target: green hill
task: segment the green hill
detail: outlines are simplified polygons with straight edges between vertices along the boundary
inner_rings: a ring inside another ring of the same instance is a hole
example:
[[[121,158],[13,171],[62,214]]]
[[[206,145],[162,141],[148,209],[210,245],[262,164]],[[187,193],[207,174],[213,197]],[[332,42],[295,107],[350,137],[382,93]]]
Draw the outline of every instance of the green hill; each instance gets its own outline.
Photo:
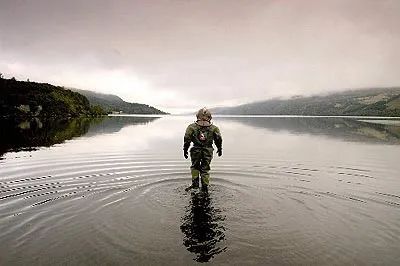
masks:
[[[336,116],[400,116],[400,87],[393,88],[380,88],[353,90],[322,96],[300,97],[295,97],[288,99],[274,99],[235,106],[236,107],[216,108],[212,109],[213,113],[218,114],[245,115],[316,115],[327,116],[331,115]]]
[[[4,79],[0,77],[0,117],[11,118],[27,118],[31,117],[50,118],[65,118],[85,116],[92,116],[106,114],[103,110],[97,106],[91,106],[87,98],[79,93],[58,86],[54,86],[46,83],[40,83],[25,81],[18,81],[14,78],[10,79]]]
[[[151,106],[144,104],[134,103],[130,103],[123,100],[119,97],[115,95],[98,93],[91,91],[85,90],[71,89],[81,94],[86,96],[91,104],[100,106],[108,112],[118,112],[122,111],[123,113],[132,114],[168,114]]]

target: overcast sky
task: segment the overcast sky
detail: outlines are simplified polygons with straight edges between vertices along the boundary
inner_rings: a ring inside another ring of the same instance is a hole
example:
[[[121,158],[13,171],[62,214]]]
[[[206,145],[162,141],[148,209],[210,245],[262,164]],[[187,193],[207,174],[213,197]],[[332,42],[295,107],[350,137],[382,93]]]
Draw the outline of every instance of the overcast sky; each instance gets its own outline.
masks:
[[[146,103],[168,111],[175,112],[200,108],[234,104],[277,97],[323,93],[350,88],[400,86],[400,0],[277,0],[273,1],[207,0],[122,1],[84,0],[0,0],[0,72],[9,77],[47,82],[54,84],[115,94],[128,101]]]

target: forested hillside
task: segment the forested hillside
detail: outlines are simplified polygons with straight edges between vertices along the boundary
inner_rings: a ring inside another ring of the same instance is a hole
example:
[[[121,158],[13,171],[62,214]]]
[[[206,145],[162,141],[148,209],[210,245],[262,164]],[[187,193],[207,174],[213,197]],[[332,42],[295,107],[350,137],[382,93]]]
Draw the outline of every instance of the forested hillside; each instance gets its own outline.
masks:
[[[216,108],[211,111],[217,114],[248,115],[318,115],[327,116],[331,115],[340,116],[348,116],[352,115],[361,116],[400,116],[400,88],[373,88],[375,89],[352,90],[323,96],[301,97],[297,97],[289,99],[274,99],[246,104],[241,105],[234,107],[220,108]]]
[[[130,103],[123,100],[119,97],[115,95],[98,93],[91,91],[85,90],[71,89],[82,94],[86,96],[91,104],[100,106],[108,112],[118,112],[122,111],[123,113],[132,114],[166,114],[166,113],[151,106],[144,104],[134,103]]]
[[[39,83],[27,81],[18,81],[14,78],[10,79],[5,79],[0,77],[0,117],[12,118],[14,117],[21,118],[32,117],[55,118],[62,118],[86,116],[93,116],[106,114],[99,106],[91,106],[87,98],[79,93],[58,86],[54,86],[46,83]]]

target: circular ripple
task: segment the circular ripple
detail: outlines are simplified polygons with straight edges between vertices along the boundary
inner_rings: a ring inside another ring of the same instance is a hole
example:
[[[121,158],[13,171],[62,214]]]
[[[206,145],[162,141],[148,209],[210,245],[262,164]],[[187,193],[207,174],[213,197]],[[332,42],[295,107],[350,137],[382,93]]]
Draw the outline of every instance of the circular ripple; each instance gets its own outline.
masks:
[[[213,161],[209,193],[205,194],[197,190],[185,191],[191,181],[188,161],[172,157],[147,154],[107,155],[82,154],[72,157],[59,157],[5,162],[0,172],[0,203],[2,223],[0,237],[4,239],[15,239],[15,247],[22,247],[37,236],[44,235],[72,239],[84,233],[91,236],[85,244],[88,249],[107,250],[105,257],[120,257],[143,259],[143,254],[159,257],[167,251],[159,249],[157,242],[166,243],[171,239],[183,239],[167,252],[177,252],[182,246],[191,252],[198,262],[206,261],[217,254],[222,254],[229,249],[226,242],[228,233],[232,249],[260,254],[267,251],[275,259],[279,258],[290,264],[300,258],[304,262],[313,263],[308,258],[316,257],[328,259],[324,254],[341,254],[345,257],[348,252],[344,246],[331,244],[329,252],[323,248],[323,243],[343,243],[350,241],[351,231],[358,225],[363,225],[370,241],[395,242],[400,232],[400,224],[383,222],[377,213],[371,214],[368,209],[371,204],[377,204],[387,208],[400,208],[400,196],[375,186],[377,180],[385,178],[385,172],[363,166],[331,165],[327,162],[294,162],[260,159],[252,156],[232,157]],[[41,245],[41,249],[56,247],[60,244],[54,240]],[[282,256],[282,250],[293,250],[293,254]],[[373,233],[368,227],[383,229]],[[62,236],[59,232],[60,227],[67,234]],[[201,232],[206,232],[207,238],[201,238]],[[362,247],[365,240],[356,242]],[[338,228],[345,232],[338,236]]]

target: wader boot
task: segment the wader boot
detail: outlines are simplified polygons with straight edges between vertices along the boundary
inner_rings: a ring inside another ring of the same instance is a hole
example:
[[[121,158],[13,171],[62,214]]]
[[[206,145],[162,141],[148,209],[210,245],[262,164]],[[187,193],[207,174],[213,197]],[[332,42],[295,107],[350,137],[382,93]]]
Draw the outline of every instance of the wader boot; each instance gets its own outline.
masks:
[[[199,188],[199,172],[200,174],[199,170],[195,169],[191,169],[192,179],[192,186],[190,187],[195,188]]]

